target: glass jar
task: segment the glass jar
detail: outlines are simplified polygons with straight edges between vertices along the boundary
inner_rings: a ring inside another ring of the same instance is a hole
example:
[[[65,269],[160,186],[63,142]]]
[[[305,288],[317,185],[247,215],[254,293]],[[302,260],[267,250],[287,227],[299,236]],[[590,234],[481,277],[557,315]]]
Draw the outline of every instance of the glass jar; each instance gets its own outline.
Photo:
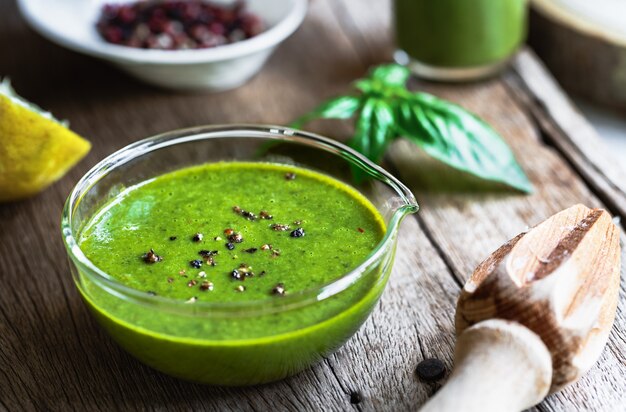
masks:
[[[527,0],[395,0],[394,14],[397,48],[395,58],[398,63],[408,65],[414,74],[427,79],[445,81],[466,81],[490,76],[503,69],[525,39],[527,26]]]

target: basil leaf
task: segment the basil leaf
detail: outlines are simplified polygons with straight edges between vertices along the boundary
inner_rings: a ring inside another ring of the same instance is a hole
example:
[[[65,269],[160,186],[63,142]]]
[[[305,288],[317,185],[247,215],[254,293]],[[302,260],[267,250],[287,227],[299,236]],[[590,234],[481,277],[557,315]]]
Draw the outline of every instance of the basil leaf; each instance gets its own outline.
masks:
[[[374,99],[367,99],[361,109],[356,123],[354,136],[347,141],[348,145],[366,157],[371,159],[369,132],[371,126],[371,122],[374,106]]]
[[[340,97],[333,98],[323,103],[312,111],[300,117],[290,124],[290,127],[297,128],[301,128],[303,125],[316,118],[325,118],[346,119],[352,117],[361,104],[361,98],[354,96],[338,96]]]
[[[377,80],[387,85],[392,86],[397,86],[404,87],[410,75],[410,70],[403,66],[396,64],[390,64],[378,66],[372,70],[369,77],[374,80]]]
[[[376,87],[371,79],[359,79],[353,83],[353,86],[358,90],[367,95],[371,93],[375,90]]]
[[[369,98],[364,104],[357,122],[354,137],[347,143],[352,147],[367,157],[375,163],[379,163],[383,156],[390,141],[395,137],[394,118],[394,112],[392,108],[388,103],[381,99]]]
[[[399,133],[411,140],[431,156],[453,167],[485,179],[503,183],[524,192],[532,192],[532,186],[507,145],[493,129],[479,118],[457,105],[445,101],[425,93],[414,93],[411,97],[402,101],[396,109]]]

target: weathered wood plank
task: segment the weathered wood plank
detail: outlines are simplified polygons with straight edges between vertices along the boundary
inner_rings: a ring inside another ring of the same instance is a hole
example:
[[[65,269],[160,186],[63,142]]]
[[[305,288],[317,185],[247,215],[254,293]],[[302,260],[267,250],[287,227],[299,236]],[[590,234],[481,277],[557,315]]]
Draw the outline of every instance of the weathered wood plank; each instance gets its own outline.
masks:
[[[420,360],[430,357],[441,358],[450,368],[452,364],[452,351],[454,340],[453,315],[459,288],[414,218],[410,215],[403,224],[400,235],[396,261],[390,282],[379,305],[371,318],[345,347],[330,357],[329,363],[345,387],[361,393],[364,400],[359,406],[364,410],[411,410],[425,402],[437,385],[429,385],[419,382],[415,374],[415,366]]]
[[[552,76],[548,74],[545,68],[530,49],[526,49],[514,60],[512,70],[504,75],[505,83],[523,104],[534,118],[543,132],[547,143],[556,147],[569,162],[573,163],[577,171],[594,191],[613,211],[621,216],[626,216],[626,165],[619,163],[601,141],[593,128],[563,93]]]

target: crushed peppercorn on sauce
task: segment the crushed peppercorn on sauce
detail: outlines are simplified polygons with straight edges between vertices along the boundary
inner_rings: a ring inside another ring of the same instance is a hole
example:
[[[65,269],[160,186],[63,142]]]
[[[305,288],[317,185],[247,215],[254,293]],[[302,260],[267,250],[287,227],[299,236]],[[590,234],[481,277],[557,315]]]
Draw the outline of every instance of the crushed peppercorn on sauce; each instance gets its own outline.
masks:
[[[80,248],[95,265],[125,285],[149,294],[183,300],[187,302],[206,301],[220,302],[271,299],[280,299],[283,295],[324,285],[340,277],[363,262],[385,235],[385,223],[375,207],[359,192],[347,185],[320,173],[292,166],[263,163],[221,162],[187,168],[165,174],[125,190],[99,210],[84,227],[79,239]]]

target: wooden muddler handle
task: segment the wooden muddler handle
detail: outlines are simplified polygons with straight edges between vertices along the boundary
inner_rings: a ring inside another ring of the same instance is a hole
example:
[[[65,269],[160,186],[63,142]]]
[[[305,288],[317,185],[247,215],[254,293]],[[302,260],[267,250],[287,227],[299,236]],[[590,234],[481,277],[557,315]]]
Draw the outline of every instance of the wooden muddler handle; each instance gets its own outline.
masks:
[[[527,328],[515,322],[494,319],[481,322],[465,330],[458,338],[455,353],[455,367],[447,383],[423,408],[423,412],[490,412],[520,411],[537,404],[547,395],[551,385],[552,369],[550,354],[546,346],[538,336]]]
[[[516,411],[525,409],[541,401],[543,397],[575,381],[596,362],[606,342],[615,317],[620,277],[620,254],[619,231],[606,211],[576,205],[557,214],[503,245],[478,266],[462,290],[457,306],[456,319],[457,343],[455,353],[455,367],[448,382],[425,406],[424,411]]]

